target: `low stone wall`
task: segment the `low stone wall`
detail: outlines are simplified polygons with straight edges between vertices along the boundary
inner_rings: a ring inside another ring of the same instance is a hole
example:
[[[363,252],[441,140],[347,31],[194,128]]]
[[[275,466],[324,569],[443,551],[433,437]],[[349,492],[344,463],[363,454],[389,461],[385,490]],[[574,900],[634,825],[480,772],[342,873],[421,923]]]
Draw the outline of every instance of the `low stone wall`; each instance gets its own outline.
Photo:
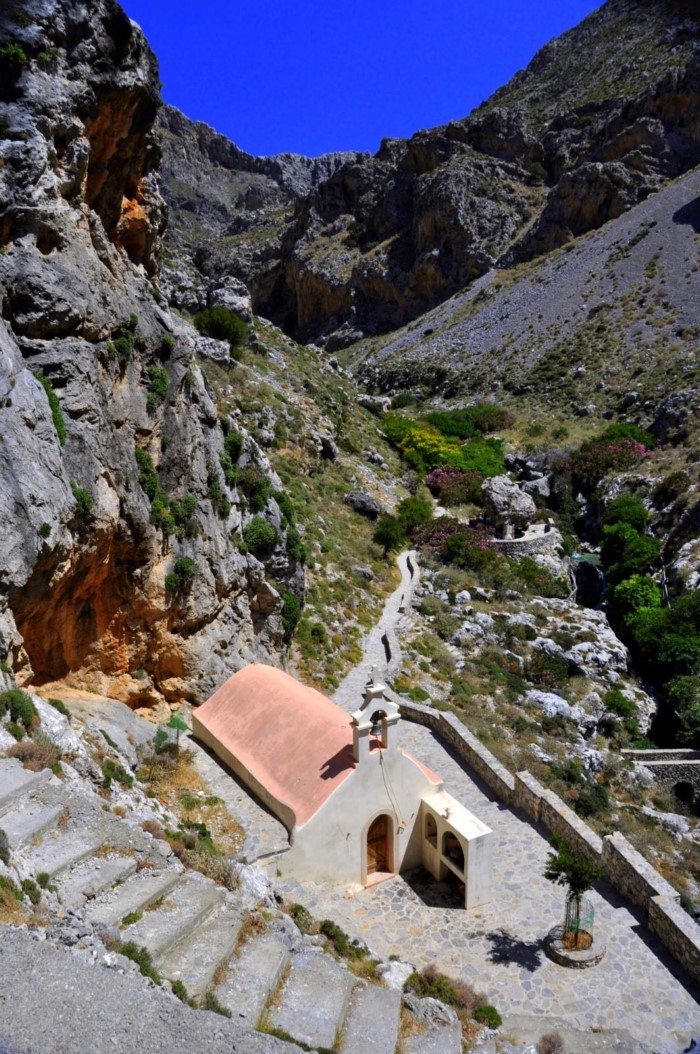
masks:
[[[669,749],[622,749],[621,754],[627,759],[644,764],[651,762],[686,761],[700,761],[700,751],[692,748],[673,748]]]
[[[597,860],[612,885],[635,905],[646,911],[650,928],[693,979],[700,983],[700,927],[679,905],[680,896],[639,852],[618,832],[601,838],[586,824],[552,791],[542,786],[530,772],[522,771],[513,776],[452,713],[439,711],[397,697],[402,717],[429,727],[450,746],[503,803],[520,808],[532,819]]]
[[[561,536],[556,531],[551,533],[526,536],[516,539],[495,539],[493,544],[501,553],[509,557],[517,557],[540,554],[556,554],[558,547],[561,542]]]
[[[602,858],[602,839],[594,832],[552,791],[544,787],[526,770],[515,775],[514,803],[547,829],[552,834],[562,837],[579,851],[585,852],[599,862]]]
[[[650,931],[658,936],[664,945],[697,983],[700,983],[700,944],[697,938],[698,926],[676,901],[664,896],[655,896],[649,901],[648,920]]]
[[[429,727],[451,746],[455,751],[496,795],[502,801],[511,805],[515,783],[514,777],[462,723],[455,715],[449,712],[442,712],[398,698],[401,716]]]
[[[607,874],[612,884],[636,906],[647,909],[652,898],[659,895],[679,902],[680,896],[656,870],[629,842],[620,832],[616,832],[602,839],[602,859]]]

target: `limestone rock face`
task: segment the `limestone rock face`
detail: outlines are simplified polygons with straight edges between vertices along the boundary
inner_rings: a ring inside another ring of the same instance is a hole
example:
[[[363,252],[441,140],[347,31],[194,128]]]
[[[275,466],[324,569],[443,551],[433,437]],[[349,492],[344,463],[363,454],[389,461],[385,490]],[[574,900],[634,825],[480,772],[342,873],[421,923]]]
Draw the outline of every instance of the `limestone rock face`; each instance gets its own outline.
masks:
[[[249,659],[278,663],[283,653],[280,596],[265,580],[265,568],[251,556],[243,556],[229,538],[247,516],[227,488],[218,464],[224,440],[219,414],[194,356],[199,334],[160,306],[155,280],[165,212],[155,176],[159,153],[152,131],[158,105],[157,64],[142,34],[113,1],[44,0],[31,8],[37,19],[25,27],[0,13],[0,34],[19,43],[28,61],[0,75],[0,95],[7,121],[0,129],[0,479],[0,653],[24,683],[42,683],[62,678],[82,688],[114,695],[137,707],[205,698],[214,686]],[[303,570],[287,559],[282,547],[274,554],[276,578],[303,596]],[[241,461],[270,471],[262,451],[246,436]],[[175,586],[165,579],[181,556],[191,558],[194,569]]]

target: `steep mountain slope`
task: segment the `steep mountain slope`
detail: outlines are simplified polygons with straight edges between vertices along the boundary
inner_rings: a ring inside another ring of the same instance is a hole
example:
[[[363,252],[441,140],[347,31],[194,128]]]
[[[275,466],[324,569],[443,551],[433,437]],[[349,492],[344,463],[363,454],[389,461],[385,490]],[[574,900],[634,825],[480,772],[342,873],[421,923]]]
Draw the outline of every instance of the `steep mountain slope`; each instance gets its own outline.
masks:
[[[700,334],[700,271],[696,260],[700,226],[700,171],[696,169],[602,228],[541,259],[503,270],[493,271],[410,326],[386,338],[363,342],[351,353],[366,382],[384,391],[419,384],[434,392],[516,394],[564,413],[576,408],[590,416],[632,407],[652,413],[662,394],[698,385],[697,339]]]
[[[433,307],[493,267],[546,252],[626,211],[700,160],[700,69],[697,14],[685,3],[610,0],[580,25],[543,49],[526,69],[465,120],[414,135],[410,140],[385,140],[377,154],[322,159],[327,176],[308,188],[308,173],[319,176],[306,162],[307,181],[286,179],[286,201],[280,199],[282,159],[258,159],[257,168],[269,173],[265,196],[250,189],[252,161],[209,131],[169,116],[163,141],[166,160],[165,198],[189,214],[170,243],[174,270],[198,268],[204,278],[202,296],[227,273],[248,283],[256,310],[303,340],[322,341],[330,348],[348,345],[364,335],[389,331]],[[182,156],[196,154],[207,175],[196,192]],[[204,233],[219,234],[227,222],[227,239],[215,252],[200,251]]]
[[[0,293],[2,300],[0,379],[0,517],[0,655],[22,680],[41,683],[61,677],[145,706],[184,697],[198,699],[243,661],[257,658],[276,663],[283,657],[282,597],[266,579],[264,565],[229,542],[229,535],[251,517],[222,477],[218,463],[233,422],[219,416],[196,359],[197,331],[164,309],[150,279],[156,270],[165,213],[154,176],[159,153],[151,131],[158,104],[157,64],[140,31],[112,0],[87,7],[76,0],[37,0],[4,5],[0,21],[2,56],[0,86]],[[275,580],[303,598],[304,568],[285,551],[283,530],[275,557]],[[242,431],[240,463],[270,476],[269,463],[253,440]]]

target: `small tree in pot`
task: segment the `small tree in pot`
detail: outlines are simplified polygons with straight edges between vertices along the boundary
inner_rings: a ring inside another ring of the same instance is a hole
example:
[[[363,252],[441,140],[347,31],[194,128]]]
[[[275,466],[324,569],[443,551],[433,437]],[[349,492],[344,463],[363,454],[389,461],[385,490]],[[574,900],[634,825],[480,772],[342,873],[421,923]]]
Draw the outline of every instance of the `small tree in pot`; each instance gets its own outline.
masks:
[[[560,836],[552,836],[551,843],[553,848],[544,870],[544,877],[557,884],[567,886],[566,909],[563,942],[570,950],[583,950],[592,944],[592,935],[586,931],[582,918],[582,905],[584,896],[602,876],[602,871],[591,857],[584,853],[578,853]]]

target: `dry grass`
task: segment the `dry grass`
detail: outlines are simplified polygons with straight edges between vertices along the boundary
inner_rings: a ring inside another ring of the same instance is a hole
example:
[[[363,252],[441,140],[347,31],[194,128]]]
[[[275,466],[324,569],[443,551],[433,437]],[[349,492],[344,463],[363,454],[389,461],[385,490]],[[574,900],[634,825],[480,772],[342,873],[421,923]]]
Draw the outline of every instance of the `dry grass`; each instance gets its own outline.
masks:
[[[171,809],[179,818],[204,823],[211,832],[213,839],[224,854],[233,855],[241,850],[245,832],[228,811],[223,801],[208,794],[208,787],[194,765],[194,753],[188,749],[180,749],[177,753],[166,751],[155,755],[144,763],[139,771],[139,778],[144,780],[160,802]],[[162,837],[162,833],[156,833],[157,821],[146,821],[150,827],[143,827],[156,837]],[[185,808],[181,799],[189,805],[194,802],[193,807]]]
[[[11,880],[0,877],[0,924],[10,924],[24,922],[26,921],[26,911],[16,893],[17,888]]]
[[[259,913],[252,911],[247,916],[239,933],[235,954],[240,955],[242,949],[247,942],[254,936],[261,935],[267,932],[267,924],[265,920]]]
[[[37,772],[45,768],[50,768],[59,762],[61,755],[61,750],[49,737],[40,732],[35,732],[32,739],[25,738],[9,747],[6,752],[7,757],[19,759],[26,770]]]
[[[424,1034],[427,1030],[427,1026],[417,1020],[413,1014],[403,1005],[401,1009],[400,1019],[398,1045],[397,1050],[403,1051],[403,1043],[410,1038]]]

